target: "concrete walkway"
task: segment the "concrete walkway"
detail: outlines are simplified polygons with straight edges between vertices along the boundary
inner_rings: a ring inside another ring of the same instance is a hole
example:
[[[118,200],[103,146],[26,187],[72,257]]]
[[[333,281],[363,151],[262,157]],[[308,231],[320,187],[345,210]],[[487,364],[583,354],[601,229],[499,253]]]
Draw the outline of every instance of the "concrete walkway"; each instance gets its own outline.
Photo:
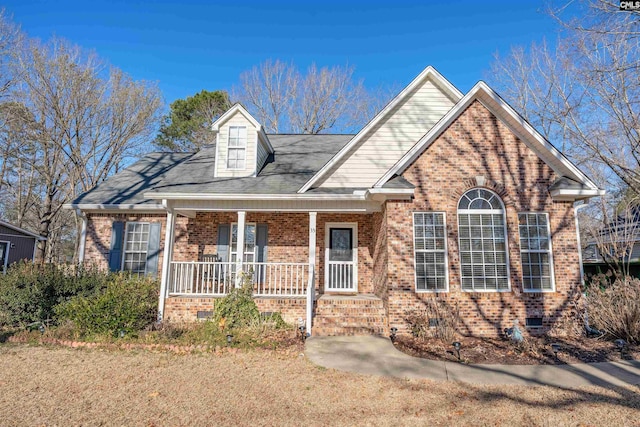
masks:
[[[312,362],[323,367],[364,374],[404,378],[427,379],[445,381],[460,381],[478,384],[535,385],[547,385],[566,389],[591,385],[610,387],[640,384],[640,361],[607,362],[588,364],[558,365],[466,365],[458,363],[437,361],[418,358],[407,355],[397,350],[388,338],[365,336],[357,337],[312,337],[307,340],[305,353]]]

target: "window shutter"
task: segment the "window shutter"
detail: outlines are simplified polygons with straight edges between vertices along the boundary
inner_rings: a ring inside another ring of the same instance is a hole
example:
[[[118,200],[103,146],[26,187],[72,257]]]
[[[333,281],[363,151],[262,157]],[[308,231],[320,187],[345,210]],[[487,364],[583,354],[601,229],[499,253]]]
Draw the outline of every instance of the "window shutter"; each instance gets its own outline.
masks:
[[[217,254],[221,262],[229,262],[229,252],[230,224],[219,224],[218,228],[217,247]]]
[[[109,255],[109,269],[112,271],[120,271],[122,264],[122,249],[123,243],[124,227],[125,223],[120,221],[114,221],[112,224],[112,229],[110,250]]]
[[[160,244],[161,224],[156,222],[150,224],[149,233],[148,247],[147,258],[147,266],[146,270],[148,275],[157,276],[158,270],[158,265]]]
[[[268,232],[268,224],[257,224],[256,238],[257,250],[257,262],[267,262],[268,238],[267,239]]]

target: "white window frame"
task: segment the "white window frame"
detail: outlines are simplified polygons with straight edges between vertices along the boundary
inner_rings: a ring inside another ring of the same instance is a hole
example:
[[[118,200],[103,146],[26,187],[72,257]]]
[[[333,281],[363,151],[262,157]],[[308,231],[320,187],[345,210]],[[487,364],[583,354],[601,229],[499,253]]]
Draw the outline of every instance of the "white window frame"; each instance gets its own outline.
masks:
[[[227,169],[232,170],[246,170],[247,154],[247,126],[229,126],[227,144],[227,156],[226,161],[227,165]],[[244,151],[244,159],[241,161],[243,162],[241,167],[237,166],[238,158],[235,159],[236,163],[236,167],[230,167],[229,163],[231,150],[240,150]],[[232,129],[238,129],[238,145],[231,146],[231,135]]]
[[[549,214],[546,212],[537,212],[527,211],[518,213],[518,235],[520,252],[521,262],[521,266],[523,265],[522,258],[522,252],[533,253],[548,253],[549,255],[551,289],[525,289],[524,272],[522,270],[522,284],[523,292],[528,293],[554,293],[556,291],[553,256],[552,239],[550,227]],[[549,250],[522,250],[522,242],[520,238],[520,224],[519,215],[529,215],[527,214],[546,215],[547,232],[549,243]]]
[[[3,265],[3,274],[6,274],[8,266],[9,254],[11,246],[11,242],[9,241],[1,240],[0,243],[4,243],[6,244],[6,248],[5,257]]]
[[[146,275],[148,268],[149,244],[151,229],[151,223],[142,221],[131,221],[129,222],[125,222],[124,232],[122,246],[122,250],[121,271],[126,272],[133,274],[141,274],[140,272],[134,272],[129,270],[125,270],[125,260],[127,252],[126,248],[129,225],[149,225],[149,231],[147,239],[147,249],[145,253],[145,268],[143,274]],[[140,251],[131,251],[128,253],[143,253]]]
[[[509,238],[507,230],[507,220],[506,209],[504,203],[499,195],[490,189],[482,187],[475,187],[465,191],[456,204],[456,211],[458,227],[458,248],[460,268],[460,287],[463,292],[478,293],[506,293],[511,292],[511,278],[509,254]],[[462,254],[460,239],[460,223],[459,214],[487,214],[491,215],[499,212],[503,215],[503,225],[505,244],[505,255],[507,282],[507,288],[503,289],[465,289],[463,285],[462,259],[461,252]],[[497,199],[501,206],[501,210],[491,209],[459,209],[458,207],[462,199],[468,192],[474,190],[484,190],[493,194]]]
[[[412,216],[413,222],[413,229],[412,240],[413,244],[414,284],[415,293],[444,293],[449,292],[449,271],[448,248],[448,239],[447,230],[446,213],[442,211],[415,211]],[[417,214],[442,214],[443,218],[444,238],[444,250],[437,249],[421,250],[418,252],[435,253],[444,252],[445,282],[445,289],[417,289],[417,282],[418,278],[417,273],[416,254],[418,251],[416,248],[415,239],[415,227],[416,223],[415,219]]]
[[[235,252],[232,250],[233,246],[233,231],[234,225],[237,229],[239,223],[235,222],[231,224],[229,233],[229,262],[232,262],[232,254],[236,254],[236,259],[233,263],[238,262],[237,257],[238,249],[237,247]],[[245,246],[246,244],[246,235],[247,237],[246,229],[250,226],[254,226],[255,234],[255,242],[253,254],[253,263],[257,262],[257,252],[258,248],[257,241],[257,223],[251,222],[245,222]],[[242,263],[244,264],[250,261],[245,261],[245,256],[251,252],[246,252],[243,247],[243,256]]]

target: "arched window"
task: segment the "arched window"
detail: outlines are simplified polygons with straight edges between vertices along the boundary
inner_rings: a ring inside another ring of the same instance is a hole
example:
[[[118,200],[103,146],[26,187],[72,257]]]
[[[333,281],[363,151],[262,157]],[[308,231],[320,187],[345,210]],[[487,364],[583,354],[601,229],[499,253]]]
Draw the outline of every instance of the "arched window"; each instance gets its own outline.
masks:
[[[470,291],[500,291],[509,289],[509,272],[506,239],[506,226],[504,205],[498,195],[489,190],[476,188],[468,191],[461,197],[458,206],[459,242],[460,252],[461,276],[462,289]]]

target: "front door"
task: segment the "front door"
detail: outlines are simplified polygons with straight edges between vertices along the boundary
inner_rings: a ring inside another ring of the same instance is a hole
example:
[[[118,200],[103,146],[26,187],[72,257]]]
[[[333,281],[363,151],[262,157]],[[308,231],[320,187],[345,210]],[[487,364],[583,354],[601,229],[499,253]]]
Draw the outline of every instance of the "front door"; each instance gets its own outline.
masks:
[[[357,226],[354,224],[327,224],[327,243],[325,260],[326,266],[325,277],[326,291],[333,292],[357,292]]]

